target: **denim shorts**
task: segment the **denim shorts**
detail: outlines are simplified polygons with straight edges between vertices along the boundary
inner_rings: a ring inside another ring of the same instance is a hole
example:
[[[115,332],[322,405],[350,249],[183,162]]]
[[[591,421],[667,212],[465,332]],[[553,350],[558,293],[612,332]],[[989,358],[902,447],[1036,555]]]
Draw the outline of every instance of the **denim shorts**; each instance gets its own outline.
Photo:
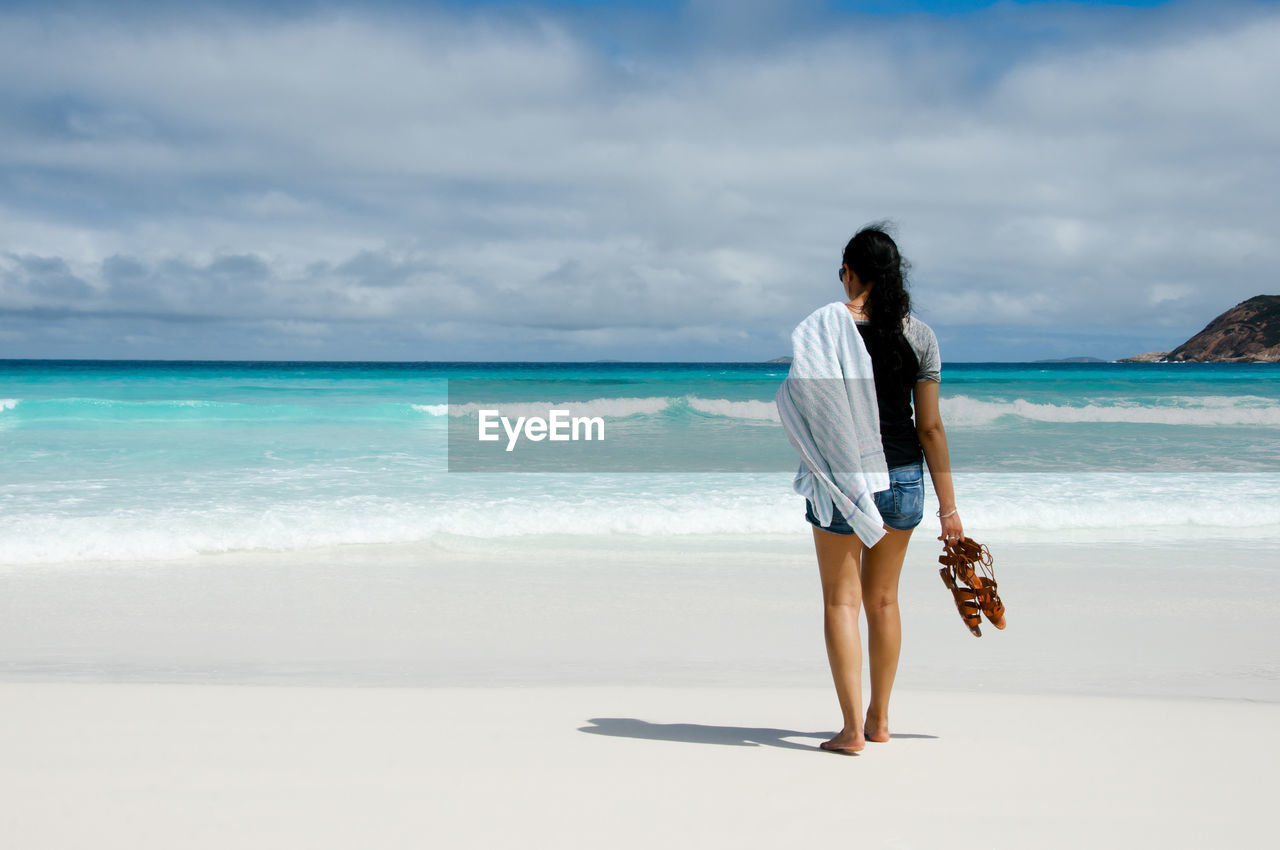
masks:
[[[890,489],[874,493],[873,498],[886,526],[897,530],[914,529],[923,519],[924,488],[923,481],[923,462],[918,462],[889,469]],[[837,508],[833,507],[832,525],[822,526],[813,511],[813,504],[806,499],[806,520],[822,530],[838,534],[854,534],[853,530]]]

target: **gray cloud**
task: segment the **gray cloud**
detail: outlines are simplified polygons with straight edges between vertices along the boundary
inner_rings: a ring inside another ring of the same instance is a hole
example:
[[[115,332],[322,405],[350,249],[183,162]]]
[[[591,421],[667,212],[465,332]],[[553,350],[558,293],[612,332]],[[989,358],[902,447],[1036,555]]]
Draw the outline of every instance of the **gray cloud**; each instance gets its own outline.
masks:
[[[938,330],[945,360],[1092,354],[1112,357],[1175,344],[1238,300],[1274,289],[1276,150],[1280,132],[1265,90],[1279,70],[1280,14],[1266,7],[1185,5],[1151,11],[1009,6],[961,19],[825,18],[814,3],[797,17],[769,1],[770,28],[727,27],[723,2],[693,4],[669,25],[607,51],[576,18],[543,13],[501,19],[480,13],[324,10],[268,18],[245,11],[145,19],[11,13],[0,20],[0,357],[100,351],[96,356],[189,356],[193,343],[178,326],[204,321],[203,356],[284,356],[293,343],[317,356],[423,359],[612,357],[762,359],[784,352],[794,320],[841,293],[834,272],[843,243],[859,224],[890,216],[913,263],[917,312]]]

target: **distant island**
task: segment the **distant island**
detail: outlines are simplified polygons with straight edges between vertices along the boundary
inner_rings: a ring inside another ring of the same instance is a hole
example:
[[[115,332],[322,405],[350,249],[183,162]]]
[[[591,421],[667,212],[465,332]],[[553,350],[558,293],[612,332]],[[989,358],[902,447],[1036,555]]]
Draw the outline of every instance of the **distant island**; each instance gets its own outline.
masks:
[[[793,360],[792,356],[783,356],[775,358],[765,362],[772,364],[790,364]]]
[[[1116,362],[1280,362],[1280,295],[1258,295],[1241,302],[1213,319],[1199,332],[1178,346],[1168,351],[1153,351],[1122,359]]]

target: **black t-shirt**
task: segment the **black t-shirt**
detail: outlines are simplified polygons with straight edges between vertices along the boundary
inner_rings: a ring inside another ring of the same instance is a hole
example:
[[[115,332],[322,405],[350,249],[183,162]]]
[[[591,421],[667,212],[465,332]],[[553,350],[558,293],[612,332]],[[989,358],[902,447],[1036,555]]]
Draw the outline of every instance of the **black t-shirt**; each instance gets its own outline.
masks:
[[[872,360],[879,414],[881,438],[889,468],[915,463],[923,460],[923,451],[917,434],[913,417],[912,392],[920,365],[917,355],[905,338],[899,335],[897,343],[902,349],[902,366],[900,371],[893,371],[891,352],[879,350],[881,344],[872,336],[867,322],[859,321],[857,326]]]

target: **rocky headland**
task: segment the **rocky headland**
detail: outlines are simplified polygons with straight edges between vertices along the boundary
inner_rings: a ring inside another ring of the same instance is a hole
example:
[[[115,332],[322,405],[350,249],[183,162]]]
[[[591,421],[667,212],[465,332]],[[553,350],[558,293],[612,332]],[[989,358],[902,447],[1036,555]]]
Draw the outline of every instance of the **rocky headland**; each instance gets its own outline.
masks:
[[[1149,352],[1122,359],[1116,362],[1280,362],[1280,295],[1258,295],[1239,303],[1210,321],[1202,330],[1178,346],[1166,352]]]

